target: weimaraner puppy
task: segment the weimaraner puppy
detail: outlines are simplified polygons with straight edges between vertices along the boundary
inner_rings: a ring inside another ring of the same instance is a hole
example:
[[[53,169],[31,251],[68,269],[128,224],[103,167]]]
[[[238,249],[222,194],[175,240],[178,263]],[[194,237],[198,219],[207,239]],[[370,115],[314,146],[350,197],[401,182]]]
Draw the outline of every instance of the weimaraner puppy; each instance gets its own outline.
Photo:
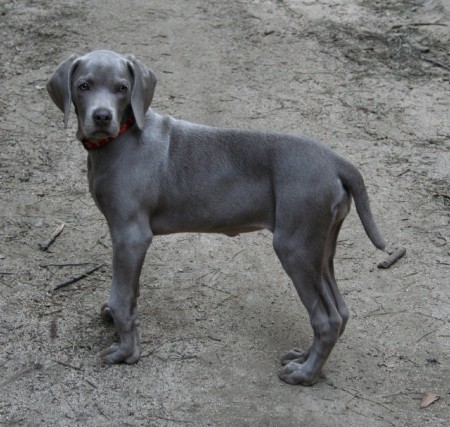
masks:
[[[155,113],[150,107],[156,84],[155,74],[133,56],[102,50],[81,56],[73,55],[58,66],[47,85],[52,100],[63,113],[66,127],[72,102],[78,121],[77,137],[88,151],[88,176],[90,192],[109,225],[113,249],[113,277],[109,302],[101,308],[104,319],[113,320],[121,340],[103,352],[106,363],[136,363],[140,357],[137,302],[140,275],[145,256],[153,236],[184,232],[202,232],[221,233],[232,236],[245,232],[267,229],[273,232],[273,247],[308,312],[314,333],[313,343],[307,351],[292,350],[283,357],[279,378],[291,384],[311,385],[316,381],[325,362],[346,325],[349,314],[334,277],[333,261],[338,234],[343,221],[350,209],[352,196],[366,233],[377,248],[383,249],[385,244],[372,216],[363,179],[356,167],[325,146],[307,137],[280,133],[215,128],[191,123]]]

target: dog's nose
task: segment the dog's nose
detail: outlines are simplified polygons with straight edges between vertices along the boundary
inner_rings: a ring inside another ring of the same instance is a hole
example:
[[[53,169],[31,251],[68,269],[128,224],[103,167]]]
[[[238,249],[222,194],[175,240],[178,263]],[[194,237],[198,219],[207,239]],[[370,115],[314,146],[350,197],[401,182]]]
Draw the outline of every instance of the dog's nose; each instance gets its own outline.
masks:
[[[99,125],[106,125],[110,123],[112,119],[112,113],[109,111],[105,109],[98,109],[94,111],[93,116],[95,123]]]

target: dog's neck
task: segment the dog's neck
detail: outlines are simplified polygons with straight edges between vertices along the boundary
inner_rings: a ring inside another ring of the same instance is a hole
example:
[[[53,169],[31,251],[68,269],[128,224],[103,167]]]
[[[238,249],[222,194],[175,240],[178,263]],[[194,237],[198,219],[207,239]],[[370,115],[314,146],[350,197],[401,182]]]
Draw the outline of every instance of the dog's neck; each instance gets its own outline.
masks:
[[[128,119],[123,123],[121,125],[118,132],[117,136],[112,136],[98,140],[93,140],[85,139],[81,140],[83,145],[86,150],[95,150],[100,148],[106,145],[127,131],[135,122],[135,118],[133,114],[131,114]]]

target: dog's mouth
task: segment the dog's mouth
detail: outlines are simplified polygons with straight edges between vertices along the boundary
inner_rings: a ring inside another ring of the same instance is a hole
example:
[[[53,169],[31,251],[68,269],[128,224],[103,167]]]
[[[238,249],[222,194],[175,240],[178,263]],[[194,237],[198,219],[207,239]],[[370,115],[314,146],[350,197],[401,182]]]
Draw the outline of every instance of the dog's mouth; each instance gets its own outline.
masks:
[[[85,126],[83,130],[82,140],[87,140],[98,141],[107,138],[116,138],[119,132],[119,126],[110,125],[106,127],[89,126]]]
[[[92,132],[87,138],[95,141],[96,140],[100,140],[106,138],[110,138],[110,137],[114,138],[117,136],[118,132],[112,132],[108,130],[104,130],[103,129]]]

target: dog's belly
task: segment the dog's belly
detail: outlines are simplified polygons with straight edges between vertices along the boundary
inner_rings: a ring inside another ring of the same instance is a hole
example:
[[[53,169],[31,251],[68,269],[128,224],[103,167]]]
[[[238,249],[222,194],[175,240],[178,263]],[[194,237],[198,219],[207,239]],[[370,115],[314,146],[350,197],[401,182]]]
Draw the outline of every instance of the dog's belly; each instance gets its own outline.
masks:
[[[245,207],[239,206],[231,206],[227,204],[223,205],[219,204],[212,206],[204,206],[200,205],[192,206],[179,206],[177,209],[173,208],[156,210],[151,216],[150,221],[152,231],[154,235],[171,234],[176,233],[191,232],[220,233],[233,236],[243,233],[266,229],[273,230],[273,218],[272,209],[261,204],[246,205]]]
[[[196,217],[191,215],[180,218],[178,214],[164,215],[156,214],[151,217],[150,222],[152,231],[154,235],[159,235],[188,232],[218,233],[225,234],[229,236],[235,236],[242,233],[257,231],[263,229],[268,229],[273,231],[273,225],[270,220],[261,218],[255,218],[252,220],[243,216],[223,218],[219,217],[206,219],[200,214]]]
[[[180,233],[213,233],[224,234],[230,237],[234,237],[240,234],[245,233],[252,232],[264,229],[271,229],[267,226],[261,225],[262,226],[255,225],[235,226],[227,226],[217,227],[213,226],[209,227],[175,227],[174,225],[164,224],[159,224],[152,220],[152,231],[154,235],[162,235]]]

